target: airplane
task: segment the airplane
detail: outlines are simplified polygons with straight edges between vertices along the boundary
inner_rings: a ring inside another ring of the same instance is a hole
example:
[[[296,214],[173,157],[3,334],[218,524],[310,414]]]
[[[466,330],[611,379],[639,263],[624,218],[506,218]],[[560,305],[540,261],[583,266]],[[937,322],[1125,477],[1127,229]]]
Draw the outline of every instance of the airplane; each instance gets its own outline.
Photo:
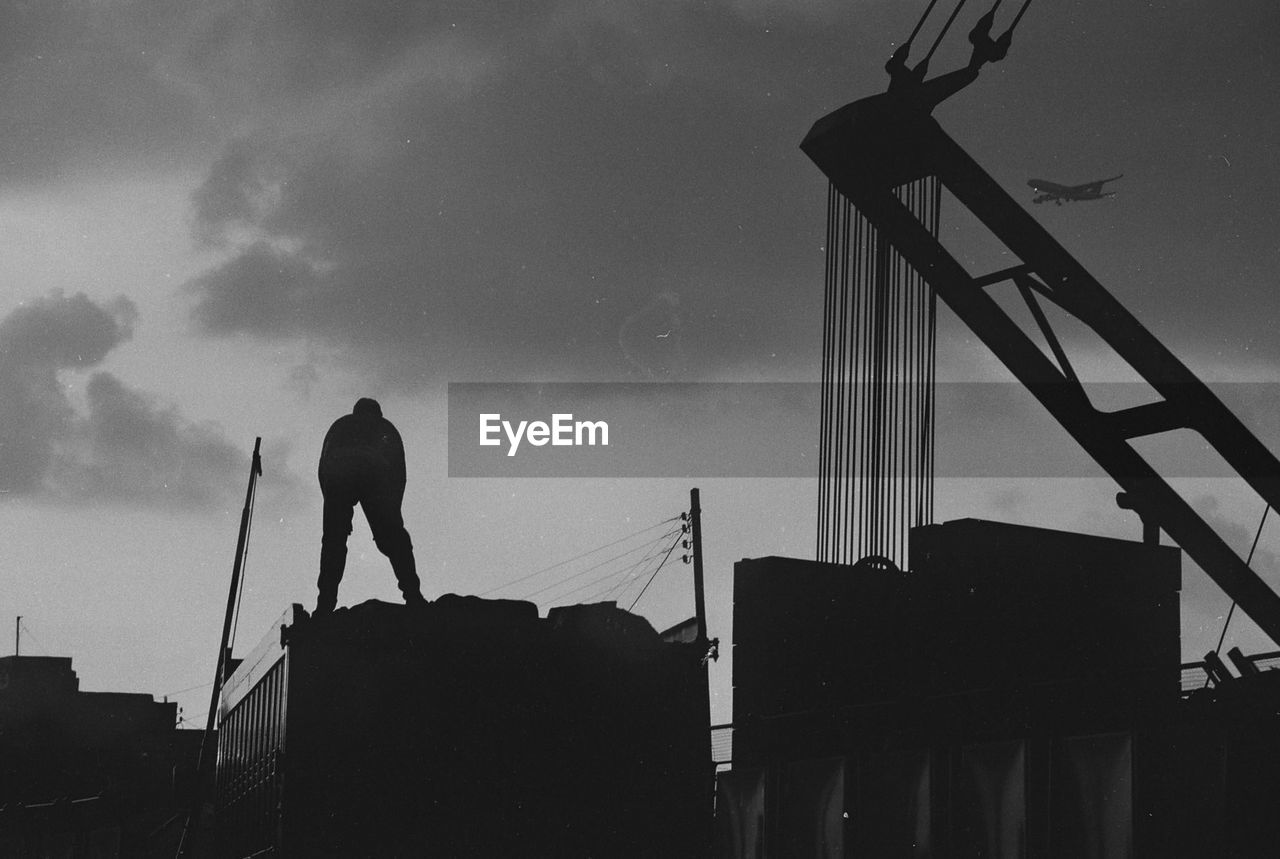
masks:
[[[1103,192],[1102,188],[1104,184],[1122,178],[1123,174],[1117,176],[1078,185],[1066,186],[1040,179],[1030,179],[1027,184],[1040,194],[1031,201],[1036,204],[1051,201],[1060,206],[1063,202],[1094,200],[1114,196],[1116,192]]]

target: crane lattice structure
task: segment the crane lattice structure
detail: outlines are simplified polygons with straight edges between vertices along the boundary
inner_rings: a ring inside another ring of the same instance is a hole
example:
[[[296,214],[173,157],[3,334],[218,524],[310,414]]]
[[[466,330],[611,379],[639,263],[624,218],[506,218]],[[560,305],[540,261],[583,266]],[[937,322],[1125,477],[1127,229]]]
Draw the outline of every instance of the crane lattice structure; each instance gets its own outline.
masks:
[[[1280,509],[1280,463],[1208,387],[1134,317],[944,131],[931,114],[934,107],[975,80],[983,65],[1003,59],[1011,44],[1013,30],[1030,2],[1026,0],[1006,32],[994,40],[990,35],[999,1],[968,34],[974,50],[966,67],[928,79],[928,61],[965,0],[960,1],[923,61],[909,68],[910,39],[897,50],[886,66],[891,82],[886,92],[848,104],[817,121],[800,146],[829,179],[835,195],[850,205],[873,231],[874,241],[885,243],[956,314],[1122,488],[1128,505],[1142,516],[1149,535],[1162,528],[1273,640],[1280,643],[1280,598],[1193,508],[1189,506],[1133,444],[1135,440],[1181,430],[1193,430],[1272,508]],[[1092,403],[1041,303],[1049,302],[1093,331],[1150,386],[1154,398],[1141,405],[1106,412]],[[936,211],[913,206],[903,188],[935,181],[1007,248],[1017,264],[973,277],[939,242],[936,227],[921,215]],[[1047,353],[989,293],[990,288],[1011,282],[1025,303],[1047,347]],[[835,528],[829,518],[818,526],[820,540]],[[933,10],[932,0],[920,22]]]

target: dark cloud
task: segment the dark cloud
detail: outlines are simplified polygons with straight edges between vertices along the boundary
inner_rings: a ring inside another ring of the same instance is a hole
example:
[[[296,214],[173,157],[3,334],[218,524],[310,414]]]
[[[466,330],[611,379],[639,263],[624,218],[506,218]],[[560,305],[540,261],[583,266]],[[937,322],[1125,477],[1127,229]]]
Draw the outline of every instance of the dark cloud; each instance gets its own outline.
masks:
[[[389,383],[411,388],[434,378],[523,375],[645,377],[624,345],[626,323],[666,296],[678,297],[682,324],[676,375],[690,379],[728,371],[817,366],[823,180],[796,148],[809,125],[825,112],[884,85],[882,62],[925,4],[741,1],[656,3],[559,0],[489,4],[292,2],[171,4],[53,0],[0,6],[0,100],[10,131],[0,145],[7,181],[45,177],[71,162],[107,170],[216,156],[194,200],[197,239],[225,250],[226,262],[194,281],[197,327],[210,335],[308,338],[338,347]],[[1267,208],[1280,181],[1275,152],[1276,17],[1266,0],[1222,6],[1203,0],[1156,11],[1089,0],[1031,8],[1006,63],[938,111],[949,129],[1011,189],[1042,172],[1074,181],[1124,171],[1122,196],[1102,206],[1045,214],[1054,233],[1157,330],[1206,352],[1248,342],[1267,361],[1278,356],[1267,325],[1276,299],[1268,275],[1280,261]],[[961,60],[964,32],[983,10],[967,8],[933,64],[940,70]],[[1203,291],[1225,283],[1247,312],[1200,313]],[[945,10],[939,8],[921,36],[931,38]]]
[[[82,414],[69,398],[62,372],[88,370],[102,361],[110,351],[130,337],[137,310],[124,297],[101,305],[82,294],[56,294],[23,304],[0,323],[0,491],[6,495],[69,503],[107,502],[168,509],[206,507],[231,501],[248,468],[248,458],[224,439],[216,427],[190,423],[175,410],[128,386],[108,371],[90,374],[85,392],[86,408]]]
[[[121,163],[154,168],[157,164],[191,157],[187,152],[209,133],[210,122],[190,95],[156,70],[168,44],[184,25],[175,4],[80,0],[12,1],[0,4],[0,108],[6,117],[6,132],[0,140],[1,183],[8,185],[58,179],[68,168],[117,169]]]
[[[438,378],[506,376],[676,378],[816,365],[820,316],[822,178],[796,148],[808,125],[823,113],[884,84],[880,63],[919,12],[888,3],[795,5],[769,2],[644,4],[561,2],[487,7],[395,6],[346,21],[339,13],[291,4],[219,22],[188,66],[208,76],[240,58],[259,102],[277,106],[226,148],[195,197],[198,234],[232,249],[232,260],[195,281],[196,321],[204,333],[311,338],[342,347],[384,381],[410,388]],[[1251,118],[1215,97],[1234,69],[1245,75],[1245,104],[1259,101],[1270,67],[1262,54],[1236,59],[1227,34],[1249,30],[1266,16],[1258,3],[1216,15],[1202,2],[1153,18],[1079,0],[1064,9],[1031,10],[1007,64],[984,77],[982,95],[963,94],[941,112],[997,175],[1020,188],[1037,157],[1073,179],[1088,179],[1096,164],[1127,173],[1124,194],[1154,201],[1116,217],[1120,204],[1073,211],[1082,260],[1158,327],[1175,314],[1175,332],[1199,346],[1198,284],[1212,270],[1236,271],[1242,291],[1256,292],[1258,253],[1277,253],[1254,201],[1221,197],[1208,172],[1183,186],[1175,177],[1187,143],[1226,128],[1247,135]],[[1153,75],[1179,71],[1162,44],[1198,43],[1212,52],[1210,84],[1191,75],[1139,103]],[[662,305],[679,306],[679,339],[659,344],[635,335]],[[1222,320],[1252,332],[1262,315]],[[1280,185],[1280,170],[1255,164],[1270,185]],[[1164,135],[1171,114],[1188,130]],[[1212,39],[1194,38],[1207,20],[1215,27]],[[957,60],[949,44],[938,68]],[[1078,61],[1105,50],[1105,62]],[[1260,45],[1255,26],[1243,43]],[[1185,248],[1210,235],[1193,256]]]
[[[192,287],[200,293],[216,287],[222,301],[203,301],[196,309],[195,318],[202,330],[212,334],[245,333],[269,335],[295,333],[306,329],[315,310],[313,300],[323,292],[324,284],[311,265],[296,255],[274,249],[264,242],[257,242],[224,265],[196,280]]]
[[[296,66],[292,95],[307,107],[265,122],[227,147],[194,197],[198,237],[236,249],[229,261],[194,280],[196,324],[203,333],[315,338],[345,348],[385,381],[410,388],[439,378],[539,374],[634,378],[691,378],[788,354],[819,308],[821,216],[809,193],[821,184],[795,148],[814,109],[793,99],[815,67],[788,69],[787,50],[769,40],[769,6],[558,4],[522,4],[515,18],[457,9],[390,22],[368,19],[355,34],[313,15],[280,33],[286,56],[301,32],[322,53],[340,55],[350,75]],[[259,31],[260,49],[280,61],[270,28]],[[383,46],[369,31],[379,26],[391,41]]]

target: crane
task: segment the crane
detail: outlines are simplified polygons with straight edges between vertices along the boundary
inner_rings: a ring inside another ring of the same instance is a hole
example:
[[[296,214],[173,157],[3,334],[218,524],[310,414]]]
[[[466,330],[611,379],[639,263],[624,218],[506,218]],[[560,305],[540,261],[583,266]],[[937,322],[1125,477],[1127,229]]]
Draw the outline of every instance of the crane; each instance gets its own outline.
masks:
[[[1280,462],[1192,371],[1154,336],[968,154],[930,114],[937,105],[975,80],[983,65],[1003,59],[1011,44],[1013,30],[1031,2],[1026,0],[1006,32],[994,40],[990,35],[999,0],[968,34],[973,50],[967,66],[928,79],[929,59],[964,3],[960,0],[924,59],[913,68],[906,63],[919,26],[885,65],[891,79],[887,91],[847,104],[815,122],[800,148],[895,251],[1121,487],[1125,505],[1139,513],[1149,534],[1161,528],[1275,641],[1280,643],[1280,597],[1165,480],[1132,442],[1179,430],[1194,430],[1272,508],[1280,509]],[[1016,265],[971,276],[894,190],[921,179],[935,179],[1014,255]],[[1092,403],[1042,305],[1046,300],[1093,331],[1149,385],[1156,397],[1141,405],[1106,412]],[[1012,282],[1050,350],[1048,355],[989,293],[991,287]],[[936,5],[932,0],[920,23]]]

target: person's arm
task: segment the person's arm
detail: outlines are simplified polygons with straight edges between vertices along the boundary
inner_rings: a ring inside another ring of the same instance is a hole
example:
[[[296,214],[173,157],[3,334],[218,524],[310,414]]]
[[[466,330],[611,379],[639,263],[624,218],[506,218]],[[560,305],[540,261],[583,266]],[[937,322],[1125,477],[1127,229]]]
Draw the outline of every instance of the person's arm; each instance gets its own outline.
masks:
[[[389,446],[387,453],[388,460],[399,482],[406,482],[406,468],[405,453],[402,439],[394,425],[384,419],[386,434]]]
[[[330,427],[326,434],[322,443],[321,453],[318,461],[317,472],[319,477],[323,481],[324,470],[326,458],[330,450],[338,424],[336,420]]]

